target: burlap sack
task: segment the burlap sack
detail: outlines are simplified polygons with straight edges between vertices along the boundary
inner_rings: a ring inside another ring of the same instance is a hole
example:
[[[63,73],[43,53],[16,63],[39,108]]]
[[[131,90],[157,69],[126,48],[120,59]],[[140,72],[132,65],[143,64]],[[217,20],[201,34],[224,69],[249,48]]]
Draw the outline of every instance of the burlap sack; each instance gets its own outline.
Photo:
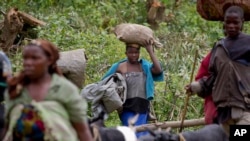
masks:
[[[159,48],[163,46],[154,36],[154,34],[152,30],[148,27],[142,25],[136,24],[126,23],[122,23],[124,24],[120,24],[115,27],[114,32],[116,36],[119,40],[124,42],[127,43],[136,43],[141,45],[142,47],[144,43],[145,45],[145,41],[150,41],[152,42],[154,46]]]
[[[245,21],[249,21],[250,19],[250,0],[197,0],[197,11],[201,16],[203,18],[206,20],[213,21],[223,21],[224,17],[224,13],[228,7],[229,7],[232,5],[237,5],[243,8],[244,12],[244,15]]]
[[[75,84],[77,86],[80,88],[84,87],[83,86],[84,80],[84,74],[85,70],[86,62],[85,54],[83,49],[79,49],[75,50],[62,52],[60,52],[60,58],[57,63],[57,64],[62,71],[65,77]]]

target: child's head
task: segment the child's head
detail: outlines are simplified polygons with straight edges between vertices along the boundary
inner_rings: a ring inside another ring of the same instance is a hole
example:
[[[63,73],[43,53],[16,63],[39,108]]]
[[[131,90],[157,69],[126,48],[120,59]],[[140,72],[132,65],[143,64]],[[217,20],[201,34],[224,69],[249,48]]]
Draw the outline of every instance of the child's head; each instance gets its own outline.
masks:
[[[243,27],[244,17],[244,12],[242,8],[238,6],[233,6],[229,7],[225,12],[224,17],[223,27],[225,28],[225,34],[229,37],[234,37],[238,36],[241,31]]]
[[[126,44],[126,52],[125,53],[127,57],[129,62],[132,63],[137,63],[140,55],[140,45],[136,44]]]
[[[240,6],[232,5],[234,6],[230,6],[230,7],[226,9],[224,16],[224,19],[227,15],[228,17],[228,14],[237,14],[243,21],[244,19],[244,11]]]

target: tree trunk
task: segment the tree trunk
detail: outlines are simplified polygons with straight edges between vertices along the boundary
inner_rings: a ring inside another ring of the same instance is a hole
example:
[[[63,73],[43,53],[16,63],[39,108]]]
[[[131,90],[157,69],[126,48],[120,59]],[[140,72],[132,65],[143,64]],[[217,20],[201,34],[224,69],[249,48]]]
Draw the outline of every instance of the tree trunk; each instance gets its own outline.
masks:
[[[30,15],[20,11],[19,12],[17,8],[10,8],[6,13],[6,15],[4,12],[0,12],[4,15],[4,21],[0,23],[0,28],[1,32],[0,39],[0,47],[5,53],[9,53],[10,50],[18,34],[22,32],[24,25],[28,25],[31,27],[40,26],[44,26],[46,23],[35,18]]]
[[[138,126],[135,126],[135,128],[137,132],[144,131],[149,130],[147,129],[154,130],[155,130],[159,128],[164,129],[169,128],[167,127],[176,128],[180,127],[181,121],[168,121],[166,122],[156,123],[146,124]],[[194,126],[205,125],[205,121],[204,118],[199,118],[201,119],[194,119],[188,120],[184,120],[183,127],[190,127]]]
[[[4,16],[4,20],[2,28],[2,32],[0,38],[0,47],[4,52],[8,52],[9,49],[12,45],[18,33],[22,30],[23,26],[23,21],[18,16],[18,10],[15,8],[11,8]]]
[[[147,21],[151,26],[152,29],[157,29],[158,27],[158,22],[164,21],[165,17],[165,6],[158,0],[147,0],[146,8],[147,10]]]
[[[158,8],[159,8],[160,4],[161,3],[157,0],[147,0],[147,19],[150,23],[150,21],[154,21],[156,17]]]

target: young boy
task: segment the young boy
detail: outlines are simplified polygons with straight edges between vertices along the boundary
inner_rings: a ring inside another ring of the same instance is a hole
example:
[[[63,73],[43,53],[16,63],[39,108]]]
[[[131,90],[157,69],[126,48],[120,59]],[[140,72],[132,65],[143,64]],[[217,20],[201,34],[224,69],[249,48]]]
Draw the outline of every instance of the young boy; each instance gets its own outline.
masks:
[[[250,88],[250,66],[249,68],[250,60],[250,36],[243,33],[241,31],[243,27],[244,19],[244,13],[242,8],[238,6],[231,6],[225,12],[223,25],[226,37],[218,42],[211,52],[211,57],[209,67],[209,71],[210,75],[208,77],[204,77],[197,82],[193,82],[185,88],[193,93],[198,93],[199,96],[204,97],[212,93],[213,100],[217,108],[218,116],[218,121],[223,127],[229,136],[229,129],[230,125],[237,125],[241,124],[250,125],[250,102],[249,97],[248,88]]]

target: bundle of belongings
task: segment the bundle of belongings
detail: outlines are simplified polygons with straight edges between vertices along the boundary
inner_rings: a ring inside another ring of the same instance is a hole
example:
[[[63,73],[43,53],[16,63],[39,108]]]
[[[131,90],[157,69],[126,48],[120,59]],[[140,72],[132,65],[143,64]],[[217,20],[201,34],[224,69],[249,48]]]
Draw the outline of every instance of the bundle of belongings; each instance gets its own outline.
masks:
[[[9,121],[8,129],[3,140],[4,141],[12,141],[19,140],[14,137],[24,135],[28,136],[33,139],[38,141],[42,138],[47,141],[63,141],[61,140],[70,141],[78,141],[77,134],[71,123],[69,119],[70,119],[68,113],[62,104],[58,102],[54,101],[41,101],[39,102],[33,101],[29,104],[19,104],[13,107],[13,109],[10,113],[9,117],[11,117]],[[23,128],[25,124],[30,126],[26,128]]]
[[[248,0],[211,0],[197,0],[197,11],[201,16],[203,18],[206,20],[213,21],[223,21],[224,17],[224,13],[227,8],[233,5],[236,5],[242,7],[244,11],[244,19],[245,21],[249,21],[250,19],[250,1]]]
[[[87,59],[85,54],[84,49],[75,49],[77,50],[72,50],[68,51],[60,52],[60,58],[57,62],[57,64],[60,69],[65,77],[73,83],[79,88],[82,88],[84,81],[84,76],[86,64]]]
[[[96,83],[90,84],[83,88],[81,92],[82,97],[86,99],[89,102],[91,102],[91,108],[93,115],[93,117],[98,117],[99,114],[104,111],[109,114],[110,113],[116,110],[121,109],[124,102],[125,102],[126,98],[127,91],[126,82],[123,76],[119,73],[116,73]]]
[[[114,30],[114,33],[119,40],[126,43],[127,44],[138,44],[142,46],[143,46],[144,42],[147,41],[151,41],[156,48],[160,48],[163,46],[159,41],[154,35],[154,32],[149,27],[137,24],[127,23],[124,23],[117,25]]]

